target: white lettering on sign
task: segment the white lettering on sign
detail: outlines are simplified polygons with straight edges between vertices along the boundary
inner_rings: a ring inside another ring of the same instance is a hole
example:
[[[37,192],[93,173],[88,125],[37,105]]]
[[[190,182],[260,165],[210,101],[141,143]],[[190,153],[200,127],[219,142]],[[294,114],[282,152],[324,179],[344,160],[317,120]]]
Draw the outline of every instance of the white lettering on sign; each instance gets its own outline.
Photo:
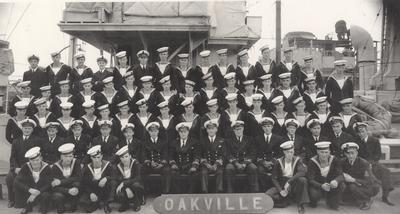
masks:
[[[169,198],[165,200],[165,208],[167,211],[171,211],[173,208],[173,203],[174,203],[172,199],[173,198]]]
[[[261,202],[262,198],[258,197],[254,197],[253,200],[253,208],[257,210],[263,209],[263,208],[259,206]]]
[[[199,198],[195,197],[197,198],[191,198],[191,203],[190,201],[191,207],[192,212],[194,210],[199,210],[198,204],[197,203]]]
[[[207,210],[210,210],[212,205],[213,200],[211,199],[213,198],[205,198],[204,200],[206,207]]]
[[[181,198],[179,202],[178,211],[183,210],[185,211],[186,210],[186,206],[185,202],[183,198]]]
[[[243,198],[241,197],[239,197],[239,209],[242,210],[248,210],[249,208],[248,207],[243,205]]]
[[[229,198],[225,198],[226,206],[226,210],[235,210],[235,208],[229,205],[229,200],[230,202]]]
[[[221,202],[219,196],[217,199],[217,210],[221,210]]]

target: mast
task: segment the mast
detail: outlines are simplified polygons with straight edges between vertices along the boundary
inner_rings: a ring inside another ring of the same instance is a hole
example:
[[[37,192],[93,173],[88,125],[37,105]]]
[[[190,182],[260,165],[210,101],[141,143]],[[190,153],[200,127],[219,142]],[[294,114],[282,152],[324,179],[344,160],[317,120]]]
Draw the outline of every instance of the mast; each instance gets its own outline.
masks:
[[[281,61],[281,0],[276,0],[276,55],[275,53],[276,58],[275,60],[277,64],[278,63]]]

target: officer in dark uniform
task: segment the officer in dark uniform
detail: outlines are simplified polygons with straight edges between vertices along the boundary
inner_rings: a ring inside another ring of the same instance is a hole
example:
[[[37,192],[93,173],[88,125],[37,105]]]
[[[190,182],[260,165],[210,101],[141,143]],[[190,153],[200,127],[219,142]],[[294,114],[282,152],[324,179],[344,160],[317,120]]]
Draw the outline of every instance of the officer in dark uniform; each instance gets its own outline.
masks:
[[[21,121],[22,131],[22,135],[19,137],[13,140],[11,147],[10,162],[10,170],[6,178],[6,182],[8,190],[8,197],[9,201],[8,203],[8,207],[12,207],[15,205],[14,188],[14,182],[15,178],[20,171],[23,164],[29,161],[24,157],[26,152],[30,149],[36,146],[40,146],[40,139],[32,134],[36,124],[33,120],[29,119],[25,119]]]
[[[85,163],[85,164],[89,162],[89,157],[87,157],[87,152],[92,142],[92,138],[88,135],[83,133],[83,121],[79,120],[74,120],[71,124],[72,135],[68,136],[65,141],[74,144],[74,157],[79,160],[80,160],[81,163]]]
[[[209,178],[209,174],[215,174],[215,191],[219,193],[223,191],[223,170],[224,162],[226,159],[227,150],[226,147],[226,143],[224,139],[216,135],[218,130],[218,124],[215,120],[210,120],[205,122],[204,127],[206,128],[207,134],[201,141],[202,149],[202,157],[200,161],[201,173],[201,190],[203,193],[207,193],[210,191],[208,183]]]
[[[60,125],[58,122],[48,122],[45,127],[47,132],[47,136],[42,138],[41,147],[43,159],[46,163],[52,164],[58,161],[59,157],[58,153],[58,149],[61,145],[65,144],[65,140],[64,138],[59,136],[58,133],[58,129]]]
[[[200,154],[200,146],[198,140],[191,136],[189,136],[189,131],[192,124],[187,122],[183,122],[176,125],[176,130],[180,136],[173,141],[169,143],[169,164],[171,165],[172,175],[172,193],[193,193],[198,180],[196,178],[198,174],[199,170]],[[188,175],[187,179],[182,179],[182,175]]]
[[[30,65],[30,66],[29,70],[24,72],[23,77],[23,81],[31,81],[32,85],[31,84],[32,91],[31,89],[31,94],[37,97],[41,96],[40,95],[40,87],[51,84],[53,84],[54,80],[54,75],[55,74],[46,72],[43,68],[38,66],[39,61],[39,57],[35,55],[32,55],[28,57],[28,61]]]
[[[331,153],[337,157],[343,157],[343,154],[341,150],[341,146],[345,143],[350,142],[354,142],[354,140],[353,136],[343,130],[343,119],[338,116],[334,116],[329,119],[329,121],[330,125],[333,131],[332,137],[331,135],[330,137],[330,141],[331,143],[330,147]]]
[[[215,81],[216,86],[220,89],[222,89],[225,87],[225,83],[224,76],[229,73],[235,73],[235,69],[233,65],[228,63],[228,49],[224,48],[225,49],[220,49],[216,51],[216,52],[218,56],[218,63],[210,67],[210,71],[213,75],[213,78]]]
[[[255,149],[254,145],[255,143],[253,138],[248,136],[243,135],[245,125],[243,121],[237,120],[238,121],[233,121],[231,125],[235,133],[235,137],[228,140],[227,143],[227,158],[228,162],[225,168],[225,174],[227,186],[227,193],[234,193],[233,180],[236,173],[244,173],[248,175],[249,180],[250,192],[254,193],[259,191],[257,171],[257,166],[253,162],[255,159]]]
[[[26,214],[32,211],[33,207],[36,202],[40,202],[40,207],[39,212],[43,214],[47,213],[49,206],[50,193],[52,177],[51,169],[50,165],[43,161],[41,155],[40,151],[40,147],[33,147],[26,152],[24,157],[30,161],[24,164],[23,164],[20,171],[15,179],[15,207],[18,208],[24,207],[20,214]]]
[[[316,155],[316,150],[315,143],[323,141],[329,141],[329,137],[321,135],[321,124],[319,120],[320,119],[312,119],[307,122],[307,128],[310,130],[311,134],[306,140],[307,143],[305,145],[306,149],[306,153],[305,158],[307,160]]]
[[[107,59],[103,56],[99,56],[101,57],[97,58],[97,65],[98,63],[99,70],[93,74],[93,78],[92,80],[94,84],[93,86],[93,90],[97,92],[101,92],[103,89],[104,85],[102,81],[104,79],[113,75],[112,71],[108,70],[106,67],[107,63]]]
[[[101,145],[102,153],[102,155],[105,161],[106,160],[110,161],[113,163],[117,162],[116,161],[115,153],[121,146],[120,147],[120,142],[118,138],[110,134],[111,133],[111,129],[113,122],[108,120],[101,120],[103,121],[99,121],[99,123],[101,135],[93,139],[93,145]]]
[[[74,158],[74,144],[70,143],[66,143],[58,148],[58,152],[60,153],[60,160],[54,163],[52,167],[52,174],[54,179],[51,184],[53,188],[52,195],[52,200],[54,200],[57,209],[57,213],[61,214],[65,212],[65,208],[64,204],[69,201],[70,205],[69,212],[75,212],[77,208],[78,197],[80,185],[81,177],[81,167],[80,160]]]
[[[306,149],[305,145],[306,143],[304,138],[298,134],[296,134],[297,129],[299,128],[300,124],[296,119],[290,118],[285,121],[286,131],[287,129],[287,134],[283,136],[283,141],[294,141],[295,155],[300,157],[303,158],[305,157]]]
[[[83,167],[82,172],[82,179],[81,183],[82,189],[82,195],[80,201],[82,202],[84,210],[89,213],[96,211],[99,208],[100,202],[104,202],[104,211],[106,214],[111,213],[112,209],[109,205],[110,202],[114,201],[115,192],[116,185],[115,174],[115,169],[109,161],[103,160],[103,157],[101,145],[96,145],[88,150],[87,154],[90,156],[91,162]]]
[[[395,205],[389,201],[388,197],[390,192],[394,189],[391,179],[390,170],[383,165],[379,163],[381,156],[381,145],[378,139],[372,136],[368,136],[368,126],[366,123],[358,122],[354,124],[354,130],[358,135],[357,142],[359,146],[359,156],[365,159],[370,163],[372,167],[372,171],[376,178],[380,180],[382,189],[382,201],[391,206]]]

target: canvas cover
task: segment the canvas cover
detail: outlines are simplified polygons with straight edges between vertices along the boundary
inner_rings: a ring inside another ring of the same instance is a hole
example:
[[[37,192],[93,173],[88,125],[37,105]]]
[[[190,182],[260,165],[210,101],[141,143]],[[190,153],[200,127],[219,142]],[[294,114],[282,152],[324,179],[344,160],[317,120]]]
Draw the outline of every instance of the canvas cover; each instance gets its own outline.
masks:
[[[124,15],[129,16],[142,16],[163,17],[189,16],[208,16],[207,6],[208,2],[193,2],[187,1],[189,2],[126,2],[124,5]]]
[[[81,2],[73,3],[75,2],[70,2],[65,4],[66,6],[65,11],[76,12],[93,12],[99,9],[104,9],[106,12],[111,13],[112,9],[112,2]]]

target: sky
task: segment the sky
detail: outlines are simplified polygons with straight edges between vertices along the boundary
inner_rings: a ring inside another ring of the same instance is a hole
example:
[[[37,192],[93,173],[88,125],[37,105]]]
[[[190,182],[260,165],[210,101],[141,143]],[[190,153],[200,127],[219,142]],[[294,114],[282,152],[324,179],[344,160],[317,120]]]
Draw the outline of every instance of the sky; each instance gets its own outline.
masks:
[[[40,65],[44,67],[51,63],[50,53],[61,49],[69,44],[69,35],[62,33],[57,25],[62,18],[62,12],[64,8],[65,2],[56,0],[36,0],[31,2],[27,1],[5,2],[0,3],[0,38],[10,42],[10,48],[14,51],[15,71],[10,79],[16,79],[21,78],[22,74],[28,67],[27,56],[31,54],[37,55],[41,58]],[[346,21],[348,27],[351,25],[357,25],[362,27],[371,33],[373,39],[377,41],[381,41],[381,17],[382,11],[381,0],[281,0],[282,8],[282,38],[287,32],[296,31],[308,31],[314,33],[317,37],[323,39],[326,35],[335,31],[334,26],[337,21],[342,19]],[[251,63],[256,61],[259,53],[258,48],[267,43],[271,48],[275,47],[275,0],[247,0],[248,11],[248,15],[255,16],[262,16],[262,32],[261,39],[249,50]],[[84,49],[87,51],[87,65],[96,68],[96,64],[95,59],[99,56],[99,51],[87,44]],[[67,55],[68,51],[62,52],[62,61],[68,62]]]

